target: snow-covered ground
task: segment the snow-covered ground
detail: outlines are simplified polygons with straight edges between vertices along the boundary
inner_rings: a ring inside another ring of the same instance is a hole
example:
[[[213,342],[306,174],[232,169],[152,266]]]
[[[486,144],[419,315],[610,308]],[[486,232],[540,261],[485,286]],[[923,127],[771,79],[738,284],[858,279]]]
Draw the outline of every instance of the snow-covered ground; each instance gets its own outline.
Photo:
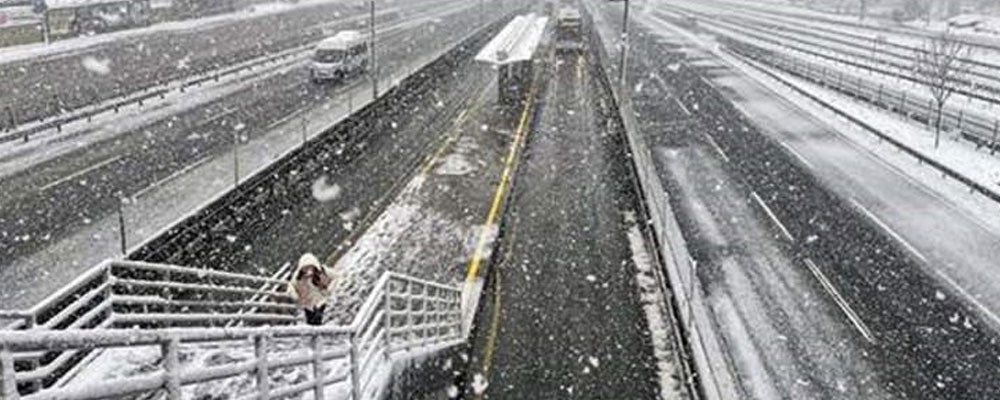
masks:
[[[488,125],[482,125],[489,118],[482,111],[491,106],[485,98],[494,90],[492,83],[478,95],[477,105],[465,115],[469,118],[455,126],[434,157],[426,161],[419,173],[411,178],[392,202],[351,245],[349,249],[340,254],[336,253],[330,259],[334,273],[339,278],[332,309],[337,310],[336,318],[343,322],[351,318],[379,276],[386,271],[395,271],[439,282],[461,284],[466,276],[465,268],[475,243],[474,239],[483,229],[480,219],[485,214],[488,204],[488,191],[499,170],[500,163],[489,161],[499,150]],[[345,217],[343,223],[352,225],[358,222]]]
[[[103,351],[69,380],[64,387],[69,389],[82,387],[103,381],[143,376],[160,369],[162,360],[159,346],[111,348]],[[179,352],[181,371],[217,367],[251,361],[256,358],[254,346],[249,340],[227,342],[183,345]],[[257,393],[256,376],[252,372],[228,378],[183,386],[183,397],[187,399],[210,399],[250,397]],[[312,378],[312,367],[308,365],[279,368],[270,373],[272,387],[279,388],[301,383]],[[270,357],[286,358],[306,355],[312,350],[308,341],[300,339],[279,339],[271,343]],[[326,361],[324,364],[327,379],[342,376],[348,373],[347,358]],[[347,381],[326,387],[325,395],[332,399],[344,399],[349,393]],[[382,361],[383,366],[377,369],[382,372],[378,381],[385,382],[391,366]],[[338,348],[346,348],[346,343],[330,343],[325,347],[325,351],[332,351]],[[293,398],[300,399],[313,399],[311,390]]]

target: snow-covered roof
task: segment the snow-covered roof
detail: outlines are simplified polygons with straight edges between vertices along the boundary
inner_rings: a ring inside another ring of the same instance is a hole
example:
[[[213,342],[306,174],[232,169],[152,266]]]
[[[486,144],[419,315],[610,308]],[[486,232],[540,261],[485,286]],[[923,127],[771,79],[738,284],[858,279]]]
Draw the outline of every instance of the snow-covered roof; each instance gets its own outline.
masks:
[[[345,50],[363,41],[364,37],[359,31],[351,30],[346,31],[342,31],[331,37],[324,39],[318,44],[316,48],[322,50]]]
[[[507,26],[482,49],[475,59],[478,61],[501,65],[516,62],[529,60],[535,52],[540,42],[549,18],[532,14],[516,16]]]

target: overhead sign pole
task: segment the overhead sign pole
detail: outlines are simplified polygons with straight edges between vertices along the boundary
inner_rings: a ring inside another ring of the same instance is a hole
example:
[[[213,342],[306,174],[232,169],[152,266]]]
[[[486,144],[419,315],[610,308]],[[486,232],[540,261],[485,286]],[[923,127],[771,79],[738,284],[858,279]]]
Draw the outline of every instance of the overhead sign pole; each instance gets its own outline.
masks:
[[[621,47],[619,69],[619,74],[620,82],[623,92],[623,96],[626,88],[626,77],[627,57],[629,45],[628,28],[629,7],[630,1],[628,0],[624,0],[624,7],[621,38]]]

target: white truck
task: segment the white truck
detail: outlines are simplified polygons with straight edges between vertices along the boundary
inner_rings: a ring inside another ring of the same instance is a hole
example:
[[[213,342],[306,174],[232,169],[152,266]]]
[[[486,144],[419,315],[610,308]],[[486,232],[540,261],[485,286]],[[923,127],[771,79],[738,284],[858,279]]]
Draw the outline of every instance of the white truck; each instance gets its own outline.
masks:
[[[364,35],[357,31],[352,30],[348,31],[342,31],[331,37],[324,39],[315,47],[310,66],[310,78],[317,83],[330,80],[339,81],[349,76],[367,71],[370,56],[369,49],[369,44]]]

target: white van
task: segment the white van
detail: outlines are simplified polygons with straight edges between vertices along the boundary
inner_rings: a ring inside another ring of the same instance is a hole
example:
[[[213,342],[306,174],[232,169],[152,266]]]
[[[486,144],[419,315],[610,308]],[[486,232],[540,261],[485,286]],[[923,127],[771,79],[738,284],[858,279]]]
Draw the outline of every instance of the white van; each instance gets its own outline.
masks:
[[[362,72],[367,70],[369,59],[369,45],[362,33],[353,31],[342,31],[333,36],[323,40],[315,47],[310,68],[311,79],[315,82],[327,80],[340,80],[352,74]]]

